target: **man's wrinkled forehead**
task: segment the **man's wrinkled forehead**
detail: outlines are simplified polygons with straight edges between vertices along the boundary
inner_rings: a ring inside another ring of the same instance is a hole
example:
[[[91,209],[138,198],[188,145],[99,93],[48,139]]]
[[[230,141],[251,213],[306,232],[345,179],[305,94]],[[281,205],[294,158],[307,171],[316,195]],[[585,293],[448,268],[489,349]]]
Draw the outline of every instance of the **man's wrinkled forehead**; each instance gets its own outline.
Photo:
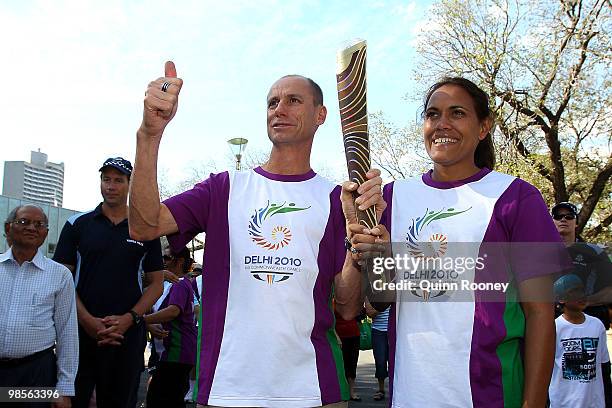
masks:
[[[267,96],[268,101],[274,98],[279,98],[285,96],[299,96],[303,98],[306,97],[314,97],[310,86],[308,82],[305,78],[298,76],[290,76],[281,78],[278,80],[271,86]]]
[[[25,218],[35,220],[45,219],[46,215],[44,213],[39,207],[30,205],[23,205],[16,213],[16,218],[18,219]]]

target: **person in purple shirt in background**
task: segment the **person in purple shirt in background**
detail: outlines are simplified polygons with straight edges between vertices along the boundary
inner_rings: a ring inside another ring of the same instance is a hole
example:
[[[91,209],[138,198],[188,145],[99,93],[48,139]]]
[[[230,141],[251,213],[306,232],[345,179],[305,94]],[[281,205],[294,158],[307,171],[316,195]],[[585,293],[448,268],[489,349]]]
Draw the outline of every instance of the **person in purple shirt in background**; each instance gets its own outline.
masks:
[[[179,278],[176,283],[164,282],[164,292],[153,308],[153,313],[144,316],[147,327],[154,337],[155,349],[159,356],[159,361],[151,372],[152,376],[147,395],[147,407],[185,407],[184,397],[189,387],[189,374],[195,364],[196,348],[196,330],[193,307],[194,292],[190,281],[187,276],[193,263],[188,250],[184,248],[176,254],[167,248],[164,255],[164,263],[166,268]]]

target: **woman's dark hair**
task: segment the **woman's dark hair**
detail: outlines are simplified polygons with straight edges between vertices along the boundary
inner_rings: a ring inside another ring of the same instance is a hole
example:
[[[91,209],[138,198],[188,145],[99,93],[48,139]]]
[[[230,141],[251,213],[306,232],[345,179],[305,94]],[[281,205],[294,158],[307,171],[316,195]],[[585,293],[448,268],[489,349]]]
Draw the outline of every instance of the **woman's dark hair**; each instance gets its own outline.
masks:
[[[488,118],[492,118],[491,111],[489,105],[489,98],[487,94],[475,84],[469,80],[461,77],[445,77],[429,88],[424,100],[424,112],[427,108],[427,105],[432,95],[436,90],[445,85],[455,85],[461,87],[471,96],[478,119],[482,121]],[[491,132],[489,132],[485,137],[477,146],[474,156],[475,165],[480,168],[486,167],[490,169],[494,169],[495,163],[495,152]]]

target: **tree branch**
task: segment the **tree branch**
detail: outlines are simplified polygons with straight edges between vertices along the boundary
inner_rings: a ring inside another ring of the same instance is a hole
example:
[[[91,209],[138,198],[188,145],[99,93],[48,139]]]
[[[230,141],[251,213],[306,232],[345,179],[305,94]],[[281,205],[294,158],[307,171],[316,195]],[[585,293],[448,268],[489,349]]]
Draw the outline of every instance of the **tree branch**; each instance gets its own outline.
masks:
[[[554,120],[558,121],[563,113],[568,104],[571,97],[573,88],[576,86],[576,82],[579,75],[581,71],[583,65],[586,60],[587,56],[587,51],[588,45],[592,38],[594,38],[597,33],[594,32],[587,36],[587,39],[582,43],[580,48],[581,52],[581,56],[579,60],[572,70],[566,86],[564,92],[562,100],[557,111],[554,115]]]
[[[534,160],[531,153],[519,137],[520,131],[513,131],[508,128],[505,124],[499,124],[500,129],[507,139],[511,141],[513,145],[522,157],[526,159],[530,165],[531,165],[536,169],[539,174],[552,183],[553,183],[553,178],[551,173],[549,169],[542,164]]]
[[[543,88],[538,102],[538,106],[543,112],[545,110],[552,114],[545,106],[546,99],[553,83],[557,75],[561,56],[566,48],[570,40],[575,34],[576,27],[580,19],[580,16],[582,5],[580,1],[577,15],[573,14],[571,16],[568,14],[572,20],[572,25],[564,37],[559,47],[554,55],[553,65],[550,71],[550,74]],[[550,121],[553,117],[545,113]]]
[[[578,219],[577,228],[577,232],[581,233],[592,214],[597,204],[598,203],[605,188],[612,175],[612,156],[611,154],[606,165],[598,174],[589,191],[589,194],[582,207]]]
[[[542,117],[532,110],[526,107],[516,98],[515,94],[511,91],[497,91],[495,95],[496,96],[501,98],[516,110],[520,113],[534,120],[542,129],[545,133],[550,132],[550,127]]]
[[[597,235],[598,236],[605,231],[604,230],[608,228],[612,223],[612,213],[611,213],[601,221],[598,225],[594,227],[589,229],[584,235],[584,237],[591,241],[597,239]]]

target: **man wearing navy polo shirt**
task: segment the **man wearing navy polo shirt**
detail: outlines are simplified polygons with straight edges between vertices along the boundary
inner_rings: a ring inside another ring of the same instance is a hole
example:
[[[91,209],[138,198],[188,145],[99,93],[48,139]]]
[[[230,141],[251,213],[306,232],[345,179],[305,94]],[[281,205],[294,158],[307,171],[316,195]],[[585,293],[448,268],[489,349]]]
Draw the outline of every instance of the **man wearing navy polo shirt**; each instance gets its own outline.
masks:
[[[104,201],[93,211],[71,217],[64,226],[55,253],[54,260],[67,266],[74,274],[77,297],[80,355],[73,407],[87,407],[95,386],[98,407],[135,407],[140,374],[144,363],[145,331],[142,315],[151,308],[162,292],[163,266],[159,239],[148,241],[139,241],[129,238],[127,217],[128,213],[127,201],[129,181],[132,169],[131,163],[120,157],[106,159],[101,168],[101,193]],[[146,273],[149,285],[143,292],[142,283],[142,272]]]

